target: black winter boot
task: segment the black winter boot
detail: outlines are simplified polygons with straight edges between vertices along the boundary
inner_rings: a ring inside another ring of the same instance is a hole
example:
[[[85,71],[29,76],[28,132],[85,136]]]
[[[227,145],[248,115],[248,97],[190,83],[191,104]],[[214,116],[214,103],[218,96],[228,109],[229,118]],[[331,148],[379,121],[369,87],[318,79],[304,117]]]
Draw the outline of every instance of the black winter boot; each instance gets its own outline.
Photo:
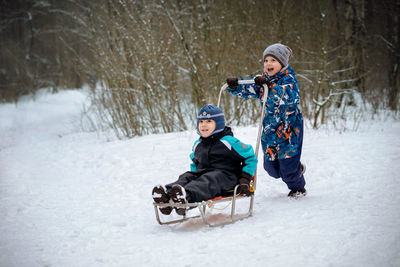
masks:
[[[176,203],[184,204],[188,203],[186,196],[186,192],[184,188],[180,185],[175,185],[171,188],[170,192],[170,196],[173,202]],[[186,214],[186,208],[179,208],[175,207],[176,213],[180,215],[185,216]]]
[[[161,185],[158,185],[154,187],[152,191],[152,196],[155,203],[168,203],[170,199],[168,195],[165,187]],[[172,210],[172,207],[166,207],[162,208],[159,208],[160,212],[163,214],[167,215],[171,214]]]
[[[307,195],[307,192],[305,188],[298,190],[291,190],[288,195],[289,198],[297,199],[299,198]]]

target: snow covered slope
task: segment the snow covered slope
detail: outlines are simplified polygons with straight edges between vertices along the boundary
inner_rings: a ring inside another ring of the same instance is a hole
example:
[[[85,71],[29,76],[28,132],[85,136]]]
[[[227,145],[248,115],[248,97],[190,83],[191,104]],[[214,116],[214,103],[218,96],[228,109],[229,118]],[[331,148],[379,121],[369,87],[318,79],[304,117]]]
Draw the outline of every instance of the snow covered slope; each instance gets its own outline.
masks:
[[[254,214],[251,218],[224,227],[208,228],[199,219],[172,226],[159,226],[155,219],[150,190],[155,184],[171,182],[190,167],[189,153],[197,134],[193,131],[145,136],[126,140],[109,140],[94,133],[79,131],[79,114],[86,95],[81,91],[64,91],[54,95],[41,95],[34,101],[25,100],[17,105],[0,104],[0,267],[27,266],[223,266],[400,266],[400,137],[400,121],[372,122],[362,126],[359,131],[341,133],[305,129],[303,160],[307,166],[306,176],[308,196],[299,200],[290,200],[286,197],[288,190],[282,181],[268,177],[260,163]],[[235,137],[254,145],[257,127],[233,127]],[[227,210],[222,215],[215,211],[214,220],[225,219]]]

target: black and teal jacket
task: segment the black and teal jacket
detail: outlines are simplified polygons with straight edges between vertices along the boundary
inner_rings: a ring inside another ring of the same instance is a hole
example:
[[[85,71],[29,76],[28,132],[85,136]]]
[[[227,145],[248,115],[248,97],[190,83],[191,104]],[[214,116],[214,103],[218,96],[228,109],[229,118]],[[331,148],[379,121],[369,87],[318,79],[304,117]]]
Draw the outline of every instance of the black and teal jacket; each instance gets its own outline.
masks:
[[[237,178],[244,177],[250,179],[254,176],[257,165],[257,159],[251,145],[245,144],[233,136],[233,134],[230,127],[226,127],[222,132],[210,136],[206,138],[201,137],[195,141],[190,157],[192,161],[191,166],[191,172],[203,172],[209,170],[221,170],[235,174]]]

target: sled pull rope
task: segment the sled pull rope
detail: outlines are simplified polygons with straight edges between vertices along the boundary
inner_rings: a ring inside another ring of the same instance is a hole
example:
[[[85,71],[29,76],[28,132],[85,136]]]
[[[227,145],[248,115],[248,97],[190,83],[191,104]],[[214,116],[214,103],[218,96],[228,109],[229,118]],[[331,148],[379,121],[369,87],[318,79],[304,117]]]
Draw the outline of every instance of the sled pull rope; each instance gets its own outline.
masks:
[[[231,204],[231,202],[227,202],[229,203],[224,207],[220,208],[216,208],[214,202],[215,201],[209,201],[207,204],[207,206],[211,209],[220,210],[224,210],[230,206]]]

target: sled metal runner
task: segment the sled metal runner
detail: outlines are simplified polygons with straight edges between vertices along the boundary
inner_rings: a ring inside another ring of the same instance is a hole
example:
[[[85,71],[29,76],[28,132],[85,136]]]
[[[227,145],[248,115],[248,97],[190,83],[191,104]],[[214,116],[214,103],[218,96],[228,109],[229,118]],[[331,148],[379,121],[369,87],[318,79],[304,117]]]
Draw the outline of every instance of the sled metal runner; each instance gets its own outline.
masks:
[[[212,227],[225,225],[231,223],[247,218],[252,215],[252,210],[253,209],[249,208],[248,212],[244,214],[236,214],[236,201],[239,199],[250,199],[250,206],[254,198],[254,194],[251,194],[248,198],[246,195],[236,194],[238,186],[236,186],[234,190],[233,196],[225,197],[218,197],[200,202],[183,204],[177,203],[153,203],[155,211],[157,222],[162,225],[167,224],[172,224],[181,222],[186,221],[190,219],[197,218],[201,217],[205,224]],[[199,211],[199,215],[189,216],[182,216],[182,218],[177,219],[164,222],[161,219],[159,213],[159,209],[164,207],[168,207],[185,208],[190,209],[197,208]],[[211,223],[209,220],[209,216],[207,212],[207,206],[210,210],[216,204],[223,203],[225,202],[231,205],[231,212],[229,220],[217,223]]]
[[[256,187],[257,173],[257,168],[251,183],[252,193],[248,196],[241,194],[237,194],[238,186],[237,184],[232,192],[232,196],[222,197],[218,197],[200,202],[183,204],[179,203],[157,203],[153,202],[157,222],[162,225],[178,223],[192,219],[201,217],[205,224],[212,227],[226,225],[252,216],[254,201],[254,195]],[[198,208],[200,214],[187,217],[186,215],[181,218],[168,221],[162,221],[159,212],[159,208],[165,208],[163,207],[181,208],[185,208],[186,210]],[[221,203],[228,203],[231,207],[229,219],[221,222],[211,223],[207,212],[207,208],[212,209],[215,205]],[[264,95],[262,100],[263,104],[261,110],[255,154],[258,159],[258,153],[261,139],[262,129],[262,125],[265,113],[264,111],[268,94],[268,86],[264,84]],[[236,214],[236,201],[239,199],[244,199],[249,200],[249,208],[247,212],[243,214]],[[217,106],[220,106],[222,94],[228,87],[226,83],[221,87],[218,99]],[[254,84],[254,80],[239,80],[238,84]]]

